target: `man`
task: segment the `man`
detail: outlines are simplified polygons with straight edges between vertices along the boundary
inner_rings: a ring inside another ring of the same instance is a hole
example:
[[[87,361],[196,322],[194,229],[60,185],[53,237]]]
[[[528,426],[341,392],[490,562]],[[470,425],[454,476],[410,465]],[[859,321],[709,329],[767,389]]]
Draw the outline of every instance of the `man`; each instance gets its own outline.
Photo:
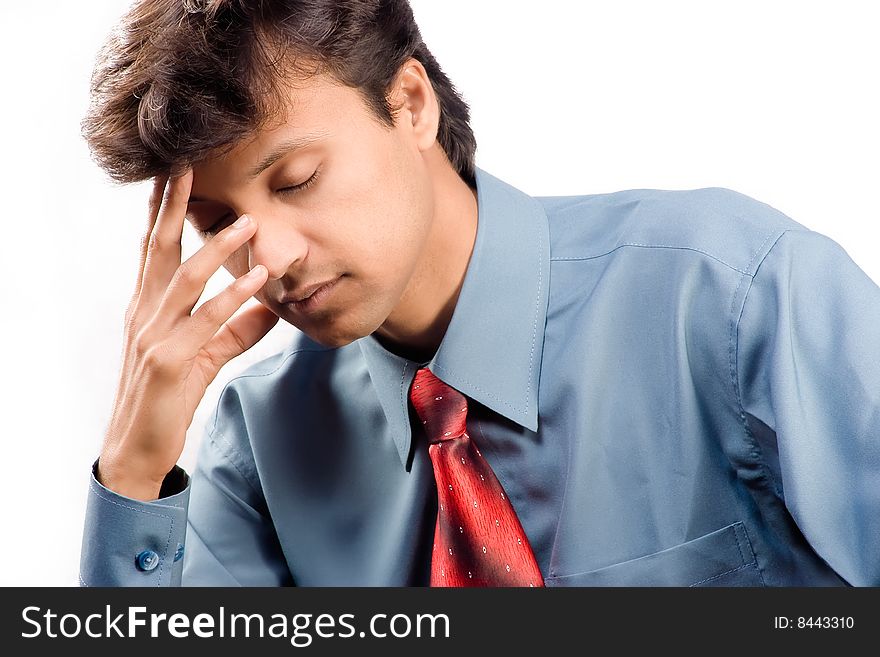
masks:
[[[138,283],[127,314],[125,356],[114,411],[91,482],[80,574],[85,585],[860,585],[880,584],[880,486],[880,290],[836,244],[762,204],[727,190],[635,191],[580,197],[532,198],[475,167],[467,108],[428,52],[404,0],[321,2],[218,0],[185,3],[144,0],[136,4],[96,70],[85,133],[100,163],[120,181],[156,178]],[[192,479],[176,466],[194,410],[221,366],[259,341],[280,317],[304,332],[292,345],[227,383],[206,433]],[[193,313],[206,281],[223,264],[238,280]],[[203,249],[180,264],[180,236],[185,215],[206,240]],[[263,305],[231,318],[251,295]]]

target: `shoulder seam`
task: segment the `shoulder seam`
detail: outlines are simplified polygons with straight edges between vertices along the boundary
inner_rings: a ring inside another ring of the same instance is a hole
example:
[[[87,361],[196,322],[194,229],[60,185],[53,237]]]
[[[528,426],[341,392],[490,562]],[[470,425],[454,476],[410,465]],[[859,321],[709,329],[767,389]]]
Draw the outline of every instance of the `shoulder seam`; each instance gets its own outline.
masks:
[[[242,458],[240,454],[221,432],[217,431],[217,424],[222,397],[229,386],[234,382],[241,379],[268,376],[275,373],[293,356],[300,353],[321,353],[335,349],[333,348],[316,349],[312,348],[300,348],[289,353],[279,362],[275,368],[268,372],[256,373],[242,373],[229,380],[224,386],[220,393],[214,412],[213,422],[207,432],[207,437],[217,448],[221,454],[235,469],[257,495],[265,499],[264,495],[244,473],[232,457],[234,454],[237,458]],[[225,445],[225,449],[220,445],[219,440]]]
[[[744,276],[735,292],[731,303],[730,320],[729,348],[732,382],[734,386],[735,396],[743,421],[745,421],[745,413],[741,395],[738,374],[738,362],[739,328],[754,280],[760,267],[784,235],[789,232],[812,232],[799,229],[785,229],[777,235],[773,243],[760,260],[755,266],[754,273]],[[748,287],[743,294],[739,313],[734,319],[735,306],[739,293],[739,289],[747,276],[749,280]]]
[[[244,473],[239,465],[233,457],[234,456],[239,459],[243,459],[241,455],[227,439],[220,433],[209,432],[206,437],[217,449],[219,453],[236,471],[258,497],[265,500],[265,495],[261,490],[261,486],[256,486],[254,482]],[[223,445],[219,444],[222,439]]]
[[[760,466],[763,479],[768,482],[775,493],[781,497],[782,493],[769,473],[761,450],[749,428],[743,402],[738,370],[739,356],[739,344],[740,324],[755,277],[762,264],[787,232],[810,232],[799,229],[785,229],[778,234],[770,247],[757,263],[752,274],[743,276],[732,298],[730,313],[730,327],[728,348],[730,372],[730,379],[743,433],[749,444],[752,457]],[[747,289],[743,293],[738,315],[734,317],[739,291],[747,277],[748,279]]]
[[[271,375],[275,373],[293,356],[300,353],[321,353],[334,350],[335,348],[316,349],[304,348],[293,350],[277,364],[275,368],[268,372],[256,373],[242,373],[232,378],[226,383],[218,396],[218,402],[215,407],[213,419],[209,433],[213,434],[216,429],[220,406],[220,401],[229,386],[237,380],[249,378],[257,378]]]

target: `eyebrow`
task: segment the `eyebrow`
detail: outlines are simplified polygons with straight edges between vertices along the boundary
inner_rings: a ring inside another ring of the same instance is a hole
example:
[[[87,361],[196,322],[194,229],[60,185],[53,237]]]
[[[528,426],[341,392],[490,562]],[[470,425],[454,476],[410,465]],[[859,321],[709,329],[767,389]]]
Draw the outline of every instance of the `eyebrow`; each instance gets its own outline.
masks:
[[[255,178],[277,161],[287,154],[303,148],[327,136],[327,133],[314,133],[285,140],[281,142],[262,160],[248,173],[249,180]]]
[[[248,172],[247,176],[249,180],[254,179],[280,159],[288,154],[306,147],[328,136],[325,132],[304,135],[287,139],[282,141],[273,149],[256,165]],[[189,203],[206,202],[206,199],[202,199],[194,196],[190,196]]]

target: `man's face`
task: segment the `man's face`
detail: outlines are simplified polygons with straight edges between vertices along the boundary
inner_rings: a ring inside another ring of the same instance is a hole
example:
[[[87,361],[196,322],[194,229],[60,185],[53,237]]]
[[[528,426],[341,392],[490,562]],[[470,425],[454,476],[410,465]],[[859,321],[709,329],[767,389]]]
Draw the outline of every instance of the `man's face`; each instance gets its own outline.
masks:
[[[256,234],[223,264],[235,278],[259,263],[268,267],[269,279],[255,296],[263,305],[322,344],[339,347],[376,330],[398,306],[424,253],[434,211],[431,180],[412,131],[409,112],[402,110],[394,128],[389,130],[374,119],[356,91],[319,75],[292,88],[286,114],[280,123],[261,131],[226,155],[201,162],[193,166],[193,184],[188,213],[189,222],[208,239],[245,213],[257,223]],[[333,286],[300,303],[284,303],[286,297],[299,297],[311,291],[314,285],[335,280]],[[313,136],[314,141],[296,150],[285,152],[267,167],[269,157],[295,140]]]

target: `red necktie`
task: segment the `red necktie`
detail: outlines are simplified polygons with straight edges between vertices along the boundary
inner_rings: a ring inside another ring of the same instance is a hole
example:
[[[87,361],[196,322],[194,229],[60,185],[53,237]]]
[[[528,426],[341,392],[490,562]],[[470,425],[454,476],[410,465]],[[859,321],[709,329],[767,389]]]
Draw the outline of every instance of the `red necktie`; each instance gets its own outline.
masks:
[[[467,400],[465,396],[439,379],[425,367],[416,373],[410,393],[412,403],[425,428],[438,491],[438,509],[431,568],[431,586],[543,586],[543,580],[532,550],[514,510],[500,483],[466,431]]]

